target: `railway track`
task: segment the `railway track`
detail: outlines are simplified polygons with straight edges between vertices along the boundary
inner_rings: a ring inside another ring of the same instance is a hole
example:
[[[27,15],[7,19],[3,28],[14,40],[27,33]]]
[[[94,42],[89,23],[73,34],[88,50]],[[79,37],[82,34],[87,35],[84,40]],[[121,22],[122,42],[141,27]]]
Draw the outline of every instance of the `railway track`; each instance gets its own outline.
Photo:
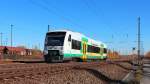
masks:
[[[25,63],[25,67],[23,64],[22,67],[18,68],[19,67],[15,68],[13,65],[13,67],[9,67],[1,69],[0,72],[0,80],[5,80],[10,79],[21,78],[30,77],[36,75],[40,75],[44,74],[42,75],[49,74],[56,74],[61,73],[70,69],[72,68],[69,66],[63,66],[57,65],[59,66],[53,66],[55,65],[50,66],[46,64],[31,65],[27,66]]]
[[[0,81],[5,80],[15,79],[24,78],[36,78],[33,76],[42,75],[52,75],[64,73],[68,71],[69,70],[76,69],[89,68],[100,67],[110,64],[114,64],[114,62],[97,62],[87,63],[89,62],[82,63],[78,63],[75,62],[71,63],[58,63],[50,64],[42,63],[26,64],[21,64],[5,65],[0,65]]]

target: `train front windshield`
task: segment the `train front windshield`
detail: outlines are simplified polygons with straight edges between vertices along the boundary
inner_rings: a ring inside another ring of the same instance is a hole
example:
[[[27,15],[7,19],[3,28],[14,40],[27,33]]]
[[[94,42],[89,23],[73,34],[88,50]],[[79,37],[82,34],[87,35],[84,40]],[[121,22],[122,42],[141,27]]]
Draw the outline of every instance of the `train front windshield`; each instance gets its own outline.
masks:
[[[46,46],[63,46],[64,42],[64,40],[66,33],[64,32],[49,32],[51,33],[47,33],[46,40],[46,44],[45,42]]]

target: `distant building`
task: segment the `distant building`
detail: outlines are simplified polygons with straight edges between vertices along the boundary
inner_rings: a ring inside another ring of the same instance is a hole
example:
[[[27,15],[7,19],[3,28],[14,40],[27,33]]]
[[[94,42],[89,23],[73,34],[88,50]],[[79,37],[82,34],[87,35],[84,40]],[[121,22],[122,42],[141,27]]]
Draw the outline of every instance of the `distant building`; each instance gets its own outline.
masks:
[[[13,54],[23,56],[42,56],[42,51],[34,49],[28,49],[20,47],[16,47],[4,46],[0,46],[0,56],[2,56],[4,54]]]
[[[3,54],[11,54],[22,55],[26,55],[26,49],[24,48],[14,47],[4,46],[0,46],[0,53]],[[7,52],[5,52],[5,49],[7,49]]]

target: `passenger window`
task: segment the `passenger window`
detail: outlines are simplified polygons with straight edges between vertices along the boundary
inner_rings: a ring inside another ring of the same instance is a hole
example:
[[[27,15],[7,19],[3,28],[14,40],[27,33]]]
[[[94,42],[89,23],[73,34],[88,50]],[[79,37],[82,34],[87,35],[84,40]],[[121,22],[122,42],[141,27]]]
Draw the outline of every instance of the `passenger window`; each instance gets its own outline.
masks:
[[[104,49],[104,53],[107,53],[107,49],[105,47]]]
[[[80,50],[81,48],[81,42],[76,40],[73,40],[72,38],[72,49]]]
[[[100,52],[100,48],[99,47],[91,46],[93,45],[88,45],[88,50],[87,48],[88,52],[95,53],[99,53]]]
[[[68,40],[69,41],[71,41],[71,35],[69,35]]]

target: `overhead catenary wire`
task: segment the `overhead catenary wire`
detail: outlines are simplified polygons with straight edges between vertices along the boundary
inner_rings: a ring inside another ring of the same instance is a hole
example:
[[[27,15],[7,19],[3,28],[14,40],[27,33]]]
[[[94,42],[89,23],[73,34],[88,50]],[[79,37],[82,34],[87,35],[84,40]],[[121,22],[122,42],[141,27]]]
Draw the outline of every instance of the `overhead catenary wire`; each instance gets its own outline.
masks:
[[[85,2],[84,3],[91,12],[99,18],[100,18],[100,17],[97,11],[93,9],[92,8],[90,4],[89,5],[88,0],[81,0]],[[93,1],[91,0],[90,0],[91,2]],[[96,7],[95,6],[95,8],[96,8]]]
[[[103,12],[102,9],[98,8],[98,7],[94,1],[95,0],[82,0],[85,5],[88,9],[88,10],[92,11],[90,12],[92,13],[97,17],[99,21],[102,21],[105,26],[108,26],[106,27],[110,29],[111,28],[110,24],[107,24],[109,23],[105,21],[107,20],[100,17],[105,17]],[[89,1],[90,1],[90,2],[89,3]]]
[[[94,14],[98,19],[100,22],[103,22],[103,23],[105,26],[108,26],[105,29],[107,29],[107,31],[111,30],[112,27],[108,24],[108,22],[106,22],[106,20],[100,17],[104,17],[104,13],[102,12],[102,10],[97,7],[96,3],[94,2],[94,0],[82,0],[83,3],[84,3],[84,5],[88,8],[89,11],[91,11],[92,14]],[[112,41],[114,40],[114,34],[116,34],[116,33],[112,33],[110,37],[113,38],[113,40]],[[113,34],[113,37],[112,37]],[[89,2],[90,1],[90,2]],[[115,31],[116,32],[116,31]],[[113,42],[112,42],[113,43]]]
[[[95,15],[97,16],[95,17],[100,18],[98,20],[103,21],[103,24],[107,26],[108,29],[109,27],[109,30],[112,28],[109,23],[108,24],[108,19],[106,22],[106,19],[100,17],[105,17],[105,15],[103,11],[101,11],[103,10],[99,8],[95,2],[95,0],[82,0],[86,7]],[[115,33],[114,34],[118,33],[115,31],[114,31]],[[89,3],[89,1],[90,1],[90,2]],[[101,19],[102,20],[100,20],[100,19]],[[113,30],[114,29],[112,29],[112,30]]]
[[[94,2],[97,0],[82,0],[89,10],[95,15],[96,15],[96,17],[100,18],[103,22],[104,26],[105,24],[109,30],[115,30],[110,28],[112,28],[108,22],[108,19],[106,22],[106,19],[100,17],[105,17],[104,13],[103,13],[102,9],[101,9],[96,5],[98,4]],[[126,40],[125,39],[124,43],[128,44],[130,43],[126,41],[130,40],[128,38],[131,36],[127,33],[125,34]],[[113,36],[113,40],[112,41],[115,41],[116,44],[116,40],[114,40],[114,35],[118,33],[117,31],[114,31]],[[115,42],[111,42],[113,43]],[[118,37],[118,36],[117,35],[117,37]]]
[[[50,13],[60,18],[60,20],[62,20],[66,22],[70,23],[70,25],[81,28],[85,28],[84,27],[74,22],[69,18],[65,17],[66,16],[60,15],[62,14],[56,11],[57,10],[52,9],[45,5],[33,0],[27,0],[32,3],[31,4],[35,5],[43,9],[44,10],[45,10]],[[47,4],[48,3],[44,0],[45,3]],[[54,8],[53,6],[52,8]],[[42,1],[43,1],[43,0],[42,0]]]

